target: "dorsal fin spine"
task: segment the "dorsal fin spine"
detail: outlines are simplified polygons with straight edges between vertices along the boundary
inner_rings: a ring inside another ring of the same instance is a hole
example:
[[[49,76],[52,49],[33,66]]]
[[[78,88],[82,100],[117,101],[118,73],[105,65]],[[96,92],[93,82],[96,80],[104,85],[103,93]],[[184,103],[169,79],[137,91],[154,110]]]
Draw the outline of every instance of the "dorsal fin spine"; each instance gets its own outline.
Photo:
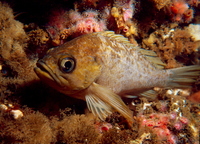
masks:
[[[151,62],[154,66],[160,69],[163,69],[166,64],[162,62],[155,52],[151,51],[152,50],[148,50],[141,48],[139,48],[139,47],[132,44],[129,42],[131,41],[127,40],[129,39],[120,34],[116,34],[112,31],[105,31],[100,33],[103,34],[101,35],[111,38],[113,38],[121,42],[122,42],[129,47],[132,47],[139,50],[141,54],[145,56],[147,60]]]

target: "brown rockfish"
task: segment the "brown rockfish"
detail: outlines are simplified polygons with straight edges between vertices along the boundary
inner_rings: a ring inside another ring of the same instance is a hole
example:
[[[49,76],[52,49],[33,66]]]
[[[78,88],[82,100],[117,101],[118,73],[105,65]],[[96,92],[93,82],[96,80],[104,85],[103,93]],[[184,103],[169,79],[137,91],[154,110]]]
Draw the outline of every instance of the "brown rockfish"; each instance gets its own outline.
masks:
[[[94,114],[99,116],[99,118],[103,120],[106,116],[114,111],[116,111],[123,115],[128,121],[131,126],[133,117],[129,109],[120,98],[129,95],[138,96],[155,97],[155,93],[152,89],[155,87],[174,88],[186,88],[191,87],[191,85],[200,74],[200,66],[195,65],[166,70],[162,69],[164,64],[156,55],[153,51],[142,49],[131,44],[126,38],[121,35],[114,34],[114,32],[106,31],[104,32],[100,32],[83,35],[55,48],[49,50],[44,58],[38,61],[35,71],[40,78],[52,87],[69,96],[84,100],[85,100],[89,109]]]

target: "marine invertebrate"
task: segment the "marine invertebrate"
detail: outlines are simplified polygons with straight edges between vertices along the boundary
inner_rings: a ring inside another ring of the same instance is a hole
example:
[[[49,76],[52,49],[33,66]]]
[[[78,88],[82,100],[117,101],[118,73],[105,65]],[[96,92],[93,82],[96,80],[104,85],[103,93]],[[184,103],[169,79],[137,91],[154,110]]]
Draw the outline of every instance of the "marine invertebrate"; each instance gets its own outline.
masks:
[[[188,114],[189,108],[185,107],[187,106],[186,100],[179,101],[182,99],[175,99],[178,97],[172,97],[171,100],[171,105],[169,102],[168,105],[169,106],[165,112],[165,113],[160,112],[159,108],[158,111],[150,111],[144,110],[142,106],[140,106],[139,112],[143,112],[137,116],[137,118],[140,124],[140,129],[145,129],[146,131],[144,132],[150,132],[150,138],[151,140],[151,136],[154,135],[157,137],[157,142],[161,143],[165,141],[166,141],[171,144],[175,144],[181,141],[183,142],[190,141],[195,141],[197,137],[193,135],[192,137],[183,139],[185,135],[186,130],[183,134],[182,132],[183,128],[185,131],[187,128],[188,133],[192,134],[194,132],[189,132],[191,128],[190,129],[190,125],[193,125],[193,121],[190,120]],[[147,111],[150,114],[146,114]]]
[[[165,7],[171,3],[171,0],[152,0],[155,4],[156,8],[159,10],[163,8],[164,7]]]
[[[101,133],[107,131],[113,127],[110,123],[105,123],[107,122],[99,123],[101,122],[97,123],[96,122],[95,126],[97,130]]]
[[[48,118],[42,114],[38,112],[31,112],[30,109],[26,108],[25,110],[24,108],[24,114],[23,118],[15,120],[16,119],[10,119],[6,113],[1,113],[0,124],[2,128],[0,130],[0,138],[2,143],[12,143],[16,142],[25,143],[50,143],[54,141],[54,134],[50,126],[50,122]]]
[[[198,0],[187,0],[187,2],[189,5],[197,7],[199,5],[200,1]]]
[[[130,144],[140,144],[146,139],[150,139],[150,133],[143,133],[140,137],[134,140],[132,140],[131,139]]]
[[[89,11],[86,11],[81,14],[80,14],[76,11],[70,11],[69,13],[69,17],[73,26],[72,26],[69,28],[64,30],[66,34],[67,33],[71,33],[74,38],[75,37],[85,34],[88,34],[94,32],[98,32],[106,30],[106,22],[102,19],[98,20],[98,15],[99,15],[97,11],[87,10]],[[70,31],[71,29],[71,32]]]
[[[116,28],[113,30],[117,33],[120,33],[129,38],[130,42],[136,45],[137,45],[137,43],[134,38],[133,36],[137,36],[137,27],[136,23],[132,21],[132,19],[134,12],[135,8],[134,7],[134,1],[132,0],[124,0],[126,1],[120,0],[115,2],[114,7],[112,7],[111,11],[111,15],[114,17],[117,28]],[[111,29],[113,29],[112,27]]]
[[[70,11],[62,12],[54,16],[55,17],[59,17],[55,20],[56,19],[50,19],[52,20],[48,23],[46,28],[52,39],[54,45],[58,45],[63,44],[64,41],[69,37],[74,38],[84,34],[88,34],[89,33],[103,31],[107,29],[106,22],[106,20],[99,18],[100,16],[99,12],[94,10],[87,10],[81,13],[77,11],[71,10]]]
[[[70,11],[60,10],[52,12],[52,16],[49,17],[49,21],[46,25],[46,29],[52,39],[52,43],[56,46],[62,44],[69,38],[69,39],[74,38],[81,35],[90,33],[95,32],[103,31],[108,29],[113,30],[117,33],[120,33],[126,35],[132,43],[137,44],[133,37],[133,36],[137,36],[137,27],[136,22],[133,22],[132,19],[134,12],[135,8],[134,7],[134,0],[117,0],[119,1],[115,1],[114,5],[111,10],[111,8],[112,2],[108,2],[104,3],[100,2],[96,4],[95,5],[96,1],[85,1],[84,0],[82,4],[75,4],[75,10],[68,10]],[[84,9],[80,6],[83,6],[88,3],[90,3],[91,9],[87,8],[88,9]],[[98,8],[96,9],[98,10],[94,10],[94,7]]]
[[[11,110],[10,113],[13,114],[14,119],[18,119],[24,116],[22,111],[20,110]]]
[[[54,127],[54,128],[57,132],[57,136],[60,137],[59,142],[66,143],[89,143],[94,144],[98,141],[100,137],[99,138],[100,133],[95,129],[93,120],[89,118],[84,115],[71,115],[73,116],[66,117],[62,120],[59,122],[55,122],[56,124]]]
[[[43,30],[38,28],[39,29],[33,30],[27,33],[29,37],[29,43],[32,43],[38,46],[40,46],[46,44],[49,39],[49,37],[47,33]]]
[[[155,102],[155,101],[151,103],[151,107],[146,107],[148,108],[144,109],[144,105],[147,105],[149,102],[145,100],[147,99],[141,98],[139,103],[134,103],[134,106],[138,108],[137,109],[138,113],[136,118],[138,121],[140,125],[139,132],[141,136],[145,133],[150,133],[149,137],[146,141],[150,140],[153,144],[155,138],[157,143],[169,143],[173,144],[180,143],[188,143],[186,142],[196,143],[198,141],[197,130],[199,126],[198,124],[197,124],[199,120],[195,120],[193,119],[191,107],[193,107],[191,103],[184,97],[181,96],[186,94],[181,92],[177,93],[170,93],[169,95],[169,90],[166,90],[161,93],[165,93],[165,97],[163,97],[157,102]],[[167,106],[166,108],[165,106],[165,111],[163,113],[162,106],[163,102],[165,102]],[[166,99],[167,97],[167,101],[166,101],[162,99]]]
[[[143,39],[143,45],[141,45],[145,48],[154,50],[162,60],[163,61],[167,63],[166,69],[167,68],[178,67],[184,63],[187,64],[191,64],[195,63],[195,60],[189,56],[195,52],[198,51],[198,48],[200,44],[200,42],[196,41],[194,41],[189,32],[187,29],[173,28],[161,28],[150,34],[148,38]]]
[[[48,49],[50,37],[47,32],[42,29],[38,28],[33,30],[32,30],[28,32],[27,33],[27,34],[29,38],[28,49],[26,53],[29,55],[33,55],[34,54],[38,56],[39,58],[43,56],[46,52]]]
[[[12,115],[14,119],[18,119],[22,117],[23,117],[23,112],[17,108],[17,106],[14,107],[12,104],[4,105],[6,104],[0,104],[0,110],[1,110],[6,113],[8,113]]]
[[[187,23],[191,21],[193,17],[193,11],[194,10],[190,9],[189,8],[188,2],[187,4],[185,0],[173,0],[170,6],[169,7],[169,11],[171,12],[172,20],[179,22],[185,22]]]
[[[9,85],[15,85],[11,91],[15,91],[17,87],[21,87],[27,84],[30,84],[32,80],[36,80],[38,79],[33,70],[33,67],[35,63],[35,60],[33,59],[30,60],[25,51],[27,47],[28,39],[28,37],[23,29],[24,25],[20,22],[16,20],[15,19],[14,15],[12,10],[8,5],[0,3],[0,28],[1,26],[0,33],[1,44],[0,51],[1,58],[0,60],[1,66],[0,83],[1,83],[0,87],[6,87]],[[1,91],[4,89],[0,88],[0,92],[7,92],[5,91]],[[6,90],[9,91],[9,89]]]
[[[60,36],[60,32],[66,27],[66,23],[69,21],[67,21],[66,12],[63,10],[54,10],[49,18],[49,22],[46,25],[46,30],[51,38],[52,40],[52,44],[56,46],[64,43]]]
[[[192,37],[193,40],[195,41],[199,41],[200,39],[200,34],[199,36],[200,30],[200,24],[191,24],[187,27],[186,28]]]

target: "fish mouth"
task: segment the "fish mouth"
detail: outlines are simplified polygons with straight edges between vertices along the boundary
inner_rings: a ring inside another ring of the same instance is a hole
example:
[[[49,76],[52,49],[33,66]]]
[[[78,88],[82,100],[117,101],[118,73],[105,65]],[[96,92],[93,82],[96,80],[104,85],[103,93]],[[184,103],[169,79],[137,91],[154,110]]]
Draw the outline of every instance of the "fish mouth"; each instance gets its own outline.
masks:
[[[40,79],[44,79],[45,81],[49,83],[49,82],[52,83],[52,82],[55,83],[55,82],[60,86],[62,86],[62,84],[59,78],[58,77],[52,70],[43,60],[39,60],[36,64],[38,66],[34,68],[34,70]]]

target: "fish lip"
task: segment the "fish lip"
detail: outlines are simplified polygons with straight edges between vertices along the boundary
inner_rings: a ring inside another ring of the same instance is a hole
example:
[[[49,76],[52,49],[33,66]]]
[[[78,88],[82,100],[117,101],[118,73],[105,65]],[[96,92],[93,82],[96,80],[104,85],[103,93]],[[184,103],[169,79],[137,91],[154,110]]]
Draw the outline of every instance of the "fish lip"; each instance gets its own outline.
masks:
[[[61,82],[57,77],[57,76],[52,70],[43,60],[39,60],[36,64],[38,66],[34,68],[35,71],[39,76],[43,74],[43,77],[45,77],[53,81],[54,81],[61,86],[62,86]]]

